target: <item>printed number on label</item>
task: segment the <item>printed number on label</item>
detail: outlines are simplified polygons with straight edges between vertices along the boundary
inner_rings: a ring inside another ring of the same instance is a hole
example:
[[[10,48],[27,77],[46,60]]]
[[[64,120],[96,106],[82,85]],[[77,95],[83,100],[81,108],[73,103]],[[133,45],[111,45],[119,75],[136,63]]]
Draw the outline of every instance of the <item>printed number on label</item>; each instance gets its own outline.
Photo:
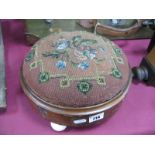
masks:
[[[100,120],[104,118],[104,112],[97,114],[89,117],[89,123],[90,123]]]

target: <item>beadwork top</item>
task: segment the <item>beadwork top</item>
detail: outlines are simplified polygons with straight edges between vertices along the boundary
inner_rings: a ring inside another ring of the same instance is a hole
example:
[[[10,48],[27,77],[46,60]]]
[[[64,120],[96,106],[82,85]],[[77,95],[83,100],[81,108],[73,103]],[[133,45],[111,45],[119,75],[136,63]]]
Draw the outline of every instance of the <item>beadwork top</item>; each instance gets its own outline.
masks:
[[[22,69],[22,74],[26,84],[34,93],[42,99],[54,105],[68,107],[83,107],[96,105],[104,102],[111,99],[119,93],[126,85],[129,79],[130,69],[126,58],[121,49],[117,47],[114,43],[107,39],[88,32],[77,31],[73,32],[62,32],[57,34],[53,34],[46,37],[40,40],[32,47],[30,51],[25,58]]]

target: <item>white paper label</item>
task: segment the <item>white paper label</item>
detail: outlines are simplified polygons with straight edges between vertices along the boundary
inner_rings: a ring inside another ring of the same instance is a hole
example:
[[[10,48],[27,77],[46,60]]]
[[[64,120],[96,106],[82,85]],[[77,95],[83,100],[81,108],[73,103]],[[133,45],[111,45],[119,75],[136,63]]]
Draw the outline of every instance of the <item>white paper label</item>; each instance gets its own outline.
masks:
[[[104,118],[104,112],[94,115],[90,116],[89,119],[89,123],[90,123],[100,120]]]
[[[74,120],[74,124],[81,124],[86,122],[86,119],[81,119],[77,120]]]

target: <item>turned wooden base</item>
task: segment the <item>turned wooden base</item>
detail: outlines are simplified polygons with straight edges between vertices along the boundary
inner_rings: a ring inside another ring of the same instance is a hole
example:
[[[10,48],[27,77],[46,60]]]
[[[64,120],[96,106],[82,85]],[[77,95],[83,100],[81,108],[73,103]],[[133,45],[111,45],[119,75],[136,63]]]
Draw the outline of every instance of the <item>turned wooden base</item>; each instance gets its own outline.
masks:
[[[123,90],[118,94],[112,100],[93,106],[86,107],[80,108],[62,107],[58,107],[55,105],[50,104],[45,101],[44,101],[37,96],[27,87],[21,73],[21,75],[20,82],[25,94],[27,95],[30,100],[30,102],[35,109],[40,113],[42,117],[48,120],[50,121],[48,122],[53,122],[57,124],[62,125],[65,127],[63,127],[65,130],[66,126],[78,127],[82,127],[94,125],[99,123],[103,122],[112,116],[114,112],[118,109],[122,101],[127,93],[129,86],[131,82],[131,77],[130,77],[128,82],[124,90]]]

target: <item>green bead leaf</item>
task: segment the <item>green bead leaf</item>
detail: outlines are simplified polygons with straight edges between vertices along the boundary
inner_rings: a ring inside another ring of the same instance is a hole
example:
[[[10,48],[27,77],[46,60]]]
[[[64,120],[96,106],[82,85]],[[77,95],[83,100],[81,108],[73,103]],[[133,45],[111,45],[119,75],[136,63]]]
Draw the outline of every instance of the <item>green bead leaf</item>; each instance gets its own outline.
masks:
[[[91,45],[97,43],[97,41],[96,40],[86,39],[82,39],[80,43],[80,45],[90,46]]]
[[[46,53],[41,54],[45,57],[50,57],[55,58],[59,58],[60,54],[58,53],[44,52]]]
[[[121,72],[117,69],[112,69],[112,75],[116,78],[121,79],[122,77],[122,76]]]
[[[30,65],[30,70],[37,68],[37,62],[35,61],[36,62],[32,62]]]
[[[74,36],[72,39],[73,42],[76,42],[81,40],[81,36],[79,34],[78,36]]]
[[[79,45],[81,41],[81,36],[75,36],[72,38],[72,42],[75,47]]]
[[[26,62],[30,61],[34,58],[35,54],[35,50],[34,49],[30,52],[29,52],[25,59]]]

